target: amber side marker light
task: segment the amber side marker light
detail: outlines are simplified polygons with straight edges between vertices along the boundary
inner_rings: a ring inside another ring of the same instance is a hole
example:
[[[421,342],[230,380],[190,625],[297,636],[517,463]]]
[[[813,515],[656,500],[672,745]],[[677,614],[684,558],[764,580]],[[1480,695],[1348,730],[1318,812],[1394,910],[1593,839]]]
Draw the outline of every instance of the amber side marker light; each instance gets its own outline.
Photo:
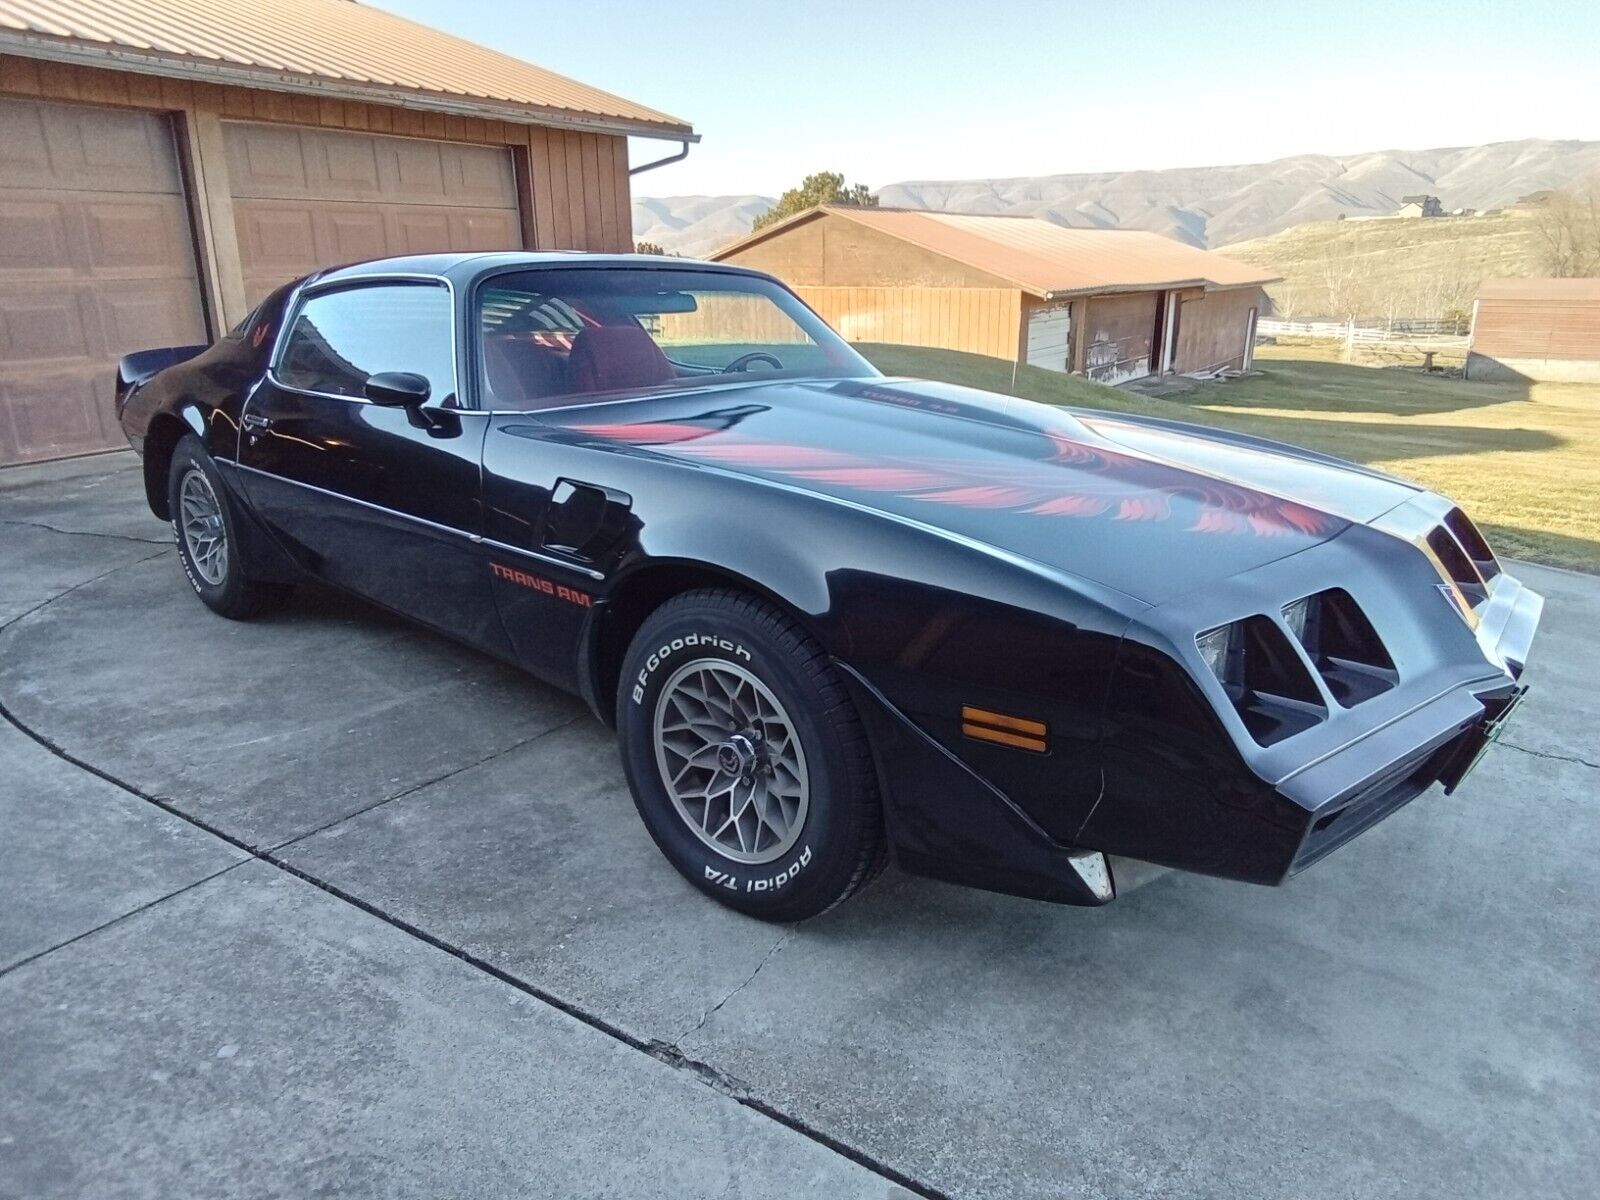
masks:
[[[968,737],[1020,749],[1043,753],[1048,750],[1047,727],[1043,722],[1003,714],[970,706],[963,706],[961,711],[963,734]]]

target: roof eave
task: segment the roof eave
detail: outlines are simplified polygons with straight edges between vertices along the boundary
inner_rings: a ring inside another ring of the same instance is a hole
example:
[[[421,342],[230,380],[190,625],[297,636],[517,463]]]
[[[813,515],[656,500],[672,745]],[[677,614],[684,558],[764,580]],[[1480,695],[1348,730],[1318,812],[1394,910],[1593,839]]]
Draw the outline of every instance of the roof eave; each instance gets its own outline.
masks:
[[[1057,300],[1109,294],[1121,294],[1194,288],[1200,288],[1207,292],[1216,292],[1258,287],[1281,281],[1281,276],[1233,283],[1220,283],[1205,279],[1153,281],[1114,285],[1094,285],[1075,288],[1053,289],[1043,292],[1030,288],[1023,289],[1046,300]]]
[[[698,143],[701,137],[689,126],[644,121],[488,98],[418,90],[376,83],[299,74],[231,62],[214,62],[113,44],[98,45],[12,30],[0,30],[0,52],[48,61],[233,86],[248,86],[268,91],[404,107],[450,115],[489,119],[610,135]]]
[[[775,234],[806,221],[817,218],[833,210],[828,206],[819,205],[803,210],[757,230],[753,230],[716,249],[707,257],[707,261],[720,261],[723,256],[743,250]]]

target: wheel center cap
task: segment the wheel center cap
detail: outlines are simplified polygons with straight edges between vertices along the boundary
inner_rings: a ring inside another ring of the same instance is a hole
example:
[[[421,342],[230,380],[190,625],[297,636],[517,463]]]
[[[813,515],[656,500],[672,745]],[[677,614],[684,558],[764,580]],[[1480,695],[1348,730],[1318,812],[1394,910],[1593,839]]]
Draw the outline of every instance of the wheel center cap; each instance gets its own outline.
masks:
[[[750,739],[742,734],[735,734],[717,748],[716,756],[719,769],[728,774],[742,777],[750,773],[756,761],[756,750]]]

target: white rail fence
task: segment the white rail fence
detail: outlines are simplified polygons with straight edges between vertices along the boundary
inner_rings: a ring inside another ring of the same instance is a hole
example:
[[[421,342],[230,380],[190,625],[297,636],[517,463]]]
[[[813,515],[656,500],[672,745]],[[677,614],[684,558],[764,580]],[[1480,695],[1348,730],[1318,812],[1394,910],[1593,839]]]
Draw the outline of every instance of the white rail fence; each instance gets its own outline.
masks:
[[[1353,343],[1371,343],[1401,345],[1434,352],[1466,351],[1469,339],[1455,322],[1426,320],[1398,321],[1381,325],[1359,325],[1353,322],[1300,322],[1263,319],[1258,322],[1257,333],[1261,337],[1298,336]]]

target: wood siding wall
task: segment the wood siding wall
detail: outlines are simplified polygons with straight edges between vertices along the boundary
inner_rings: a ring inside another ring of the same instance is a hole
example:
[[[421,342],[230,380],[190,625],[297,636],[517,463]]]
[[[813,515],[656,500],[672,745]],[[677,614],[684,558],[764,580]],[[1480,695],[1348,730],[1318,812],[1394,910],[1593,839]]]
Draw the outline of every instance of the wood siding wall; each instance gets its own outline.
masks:
[[[1264,294],[1260,288],[1241,288],[1232,290],[1211,292],[1181,302],[1178,320],[1178,336],[1172,369],[1179,374],[1227,367],[1243,369],[1249,325],[1249,309],[1256,308],[1259,315],[1264,303]]]
[[[1478,301],[1465,373],[1468,379],[1593,383],[1600,380],[1600,300],[1584,299],[1483,298]]]
[[[1540,360],[1600,361],[1600,299],[1515,299],[1479,299],[1473,327],[1471,350],[1477,354],[1501,359]]]
[[[274,92],[57,63],[0,53],[0,95],[160,111],[180,117],[180,146],[191,182],[202,269],[215,330],[243,316],[244,289],[238,266],[220,125],[224,119],[272,122],[326,129],[353,130],[512,148],[515,159],[524,243],[531,248],[618,252],[632,249],[631,204],[626,138],[419,111],[398,107]]]
[[[799,287],[796,293],[848,341],[898,344],[948,349],[1012,360],[1018,354],[1022,296],[1016,288],[926,287]]]

